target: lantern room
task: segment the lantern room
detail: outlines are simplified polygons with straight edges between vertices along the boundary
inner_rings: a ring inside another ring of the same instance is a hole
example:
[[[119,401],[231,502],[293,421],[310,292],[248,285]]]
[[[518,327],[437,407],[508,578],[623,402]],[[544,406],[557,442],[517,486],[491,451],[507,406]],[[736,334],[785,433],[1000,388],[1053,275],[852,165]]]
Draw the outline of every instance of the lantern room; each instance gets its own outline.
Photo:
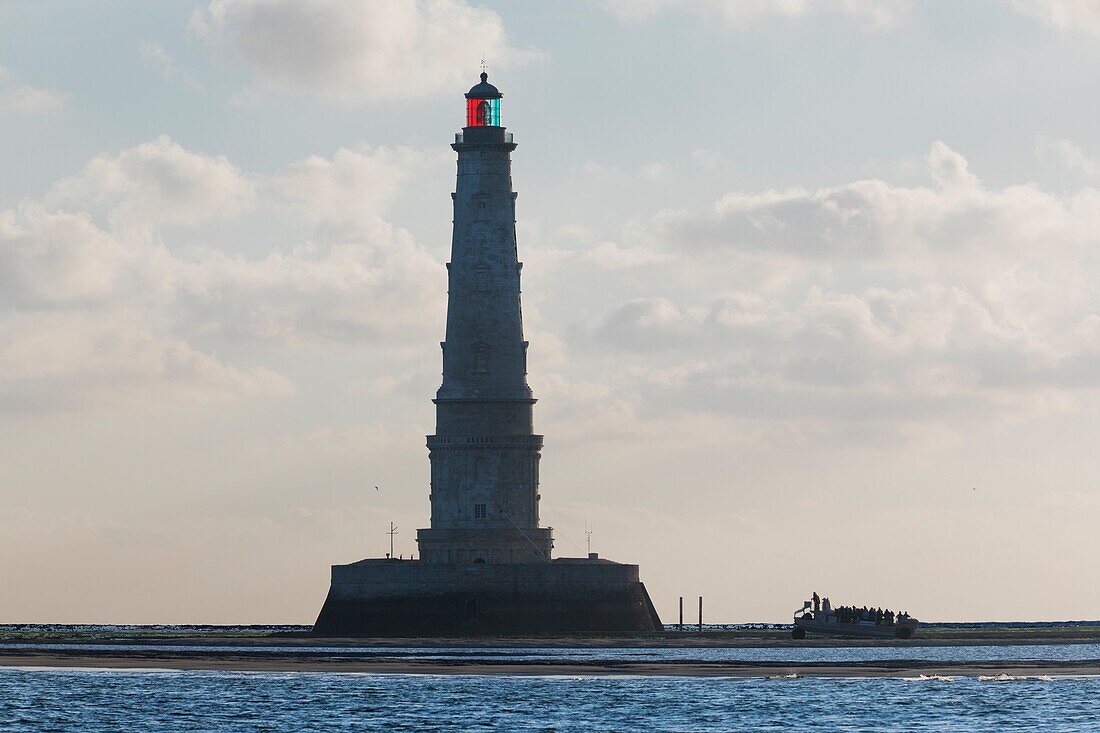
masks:
[[[473,87],[466,93],[467,127],[500,127],[500,108],[502,95],[496,87],[487,82],[487,73],[481,72],[481,82]]]

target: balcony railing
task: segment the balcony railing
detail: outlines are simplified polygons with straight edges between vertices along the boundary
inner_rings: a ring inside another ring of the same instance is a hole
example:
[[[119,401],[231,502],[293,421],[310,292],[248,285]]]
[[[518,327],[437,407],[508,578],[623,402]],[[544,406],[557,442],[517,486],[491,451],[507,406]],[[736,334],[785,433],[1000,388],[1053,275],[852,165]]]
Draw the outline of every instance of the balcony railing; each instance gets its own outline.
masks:
[[[504,445],[541,446],[543,442],[543,435],[489,436],[446,436],[432,435],[427,437],[427,445],[432,446],[439,446],[448,445],[452,446],[467,445]]]
[[[509,132],[505,132],[503,136],[503,142],[506,144],[513,144],[513,134]],[[460,132],[455,133],[455,143],[460,144],[464,143],[464,133]]]

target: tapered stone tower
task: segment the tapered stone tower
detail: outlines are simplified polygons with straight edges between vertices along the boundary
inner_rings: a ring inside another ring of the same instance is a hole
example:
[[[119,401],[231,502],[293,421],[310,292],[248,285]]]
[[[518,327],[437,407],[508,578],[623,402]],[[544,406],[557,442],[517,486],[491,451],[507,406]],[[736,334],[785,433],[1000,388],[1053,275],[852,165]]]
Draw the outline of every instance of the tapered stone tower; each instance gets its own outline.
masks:
[[[417,533],[421,559],[433,563],[508,563],[549,561],[552,547],[551,530],[539,527],[538,470],[542,436],[533,434],[532,409],[535,402],[526,378],[527,344],[523,336],[520,297],[520,274],[515,231],[515,201],[511,178],[511,152],[517,147],[500,123],[501,94],[483,72],[481,82],[467,93],[467,125],[452,146],[458,154],[451,260],[448,264],[448,317],[443,352],[443,382],[436,395],[436,434],[427,437],[431,466],[431,527]]]
[[[551,558],[553,532],[539,523],[539,462],[543,439],[533,429],[534,398],[527,382],[527,344],[523,335],[520,295],[520,272],[515,233],[515,195],[511,180],[511,153],[517,147],[500,120],[502,94],[481,73],[481,81],[466,94],[466,124],[452,146],[458,154],[451,261],[448,265],[448,312],[443,352],[443,381],[436,394],[436,431],[427,437],[430,462],[430,528],[418,530],[419,560],[371,559],[332,567],[331,588],[313,630],[319,635],[488,635],[659,631],[661,622],[640,579],[638,567],[597,558]]]

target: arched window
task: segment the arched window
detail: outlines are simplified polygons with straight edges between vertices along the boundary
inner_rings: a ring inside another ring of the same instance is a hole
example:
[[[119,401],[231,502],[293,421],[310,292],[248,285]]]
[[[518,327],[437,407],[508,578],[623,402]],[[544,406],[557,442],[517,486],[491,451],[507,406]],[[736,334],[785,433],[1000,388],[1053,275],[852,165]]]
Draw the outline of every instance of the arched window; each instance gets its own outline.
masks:
[[[483,374],[489,372],[489,365],[490,347],[488,343],[479,341],[473,345],[473,369],[474,373],[479,373]]]

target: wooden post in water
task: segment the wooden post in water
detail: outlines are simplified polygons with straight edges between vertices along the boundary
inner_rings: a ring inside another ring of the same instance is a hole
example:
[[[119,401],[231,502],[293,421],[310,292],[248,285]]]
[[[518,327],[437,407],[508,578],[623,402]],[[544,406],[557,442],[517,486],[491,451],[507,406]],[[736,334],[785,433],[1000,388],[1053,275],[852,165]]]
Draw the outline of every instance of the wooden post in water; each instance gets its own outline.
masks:
[[[698,625],[699,631],[703,631],[703,597],[699,595],[699,610]]]
[[[683,632],[684,628],[684,600],[681,595],[679,598],[679,631]]]

